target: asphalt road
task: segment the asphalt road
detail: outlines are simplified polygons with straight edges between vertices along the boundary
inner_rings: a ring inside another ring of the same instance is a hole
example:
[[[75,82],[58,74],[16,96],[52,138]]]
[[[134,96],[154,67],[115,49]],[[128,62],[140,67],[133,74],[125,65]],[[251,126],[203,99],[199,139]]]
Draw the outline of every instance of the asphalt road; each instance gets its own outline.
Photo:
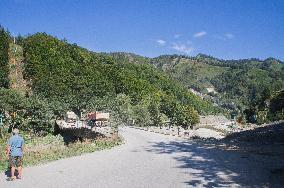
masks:
[[[121,145],[109,150],[100,151],[72,158],[64,159],[33,167],[25,168],[22,180],[16,180],[12,182],[7,182],[4,174],[0,174],[0,188],[9,188],[69,188],[127,188],[146,187],[153,188],[182,187],[277,187],[283,184],[283,179],[279,175],[279,166],[283,165],[283,159],[282,161],[273,157],[234,151],[224,151],[214,147],[190,141],[186,141],[169,136],[128,128],[121,128],[120,132],[125,139],[125,144]],[[278,160],[277,164],[274,160]]]

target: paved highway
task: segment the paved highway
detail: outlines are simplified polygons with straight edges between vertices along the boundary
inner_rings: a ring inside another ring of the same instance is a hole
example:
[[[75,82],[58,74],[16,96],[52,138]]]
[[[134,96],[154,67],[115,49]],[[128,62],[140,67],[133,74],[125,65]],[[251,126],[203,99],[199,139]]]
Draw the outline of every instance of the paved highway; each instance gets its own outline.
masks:
[[[7,188],[82,188],[137,188],[198,187],[272,187],[279,187],[284,180],[275,179],[277,176],[272,176],[270,169],[277,169],[278,164],[270,157],[264,164],[262,159],[268,156],[231,151],[225,151],[212,147],[207,146],[191,141],[187,141],[169,136],[124,127],[120,131],[125,140],[125,144],[110,149],[52,162],[42,165],[24,169],[24,176],[22,180],[16,180],[12,182],[7,182],[4,174],[0,174],[0,188]]]

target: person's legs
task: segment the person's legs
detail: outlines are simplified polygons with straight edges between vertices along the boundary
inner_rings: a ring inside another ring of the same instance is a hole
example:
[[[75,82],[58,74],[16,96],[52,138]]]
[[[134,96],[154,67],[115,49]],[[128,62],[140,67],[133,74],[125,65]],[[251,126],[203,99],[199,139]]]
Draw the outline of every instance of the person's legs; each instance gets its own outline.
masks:
[[[20,156],[16,158],[16,164],[18,172],[18,179],[21,179],[22,177],[22,156],[21,158]]]
[[[15,179],[15,167],[13,167],[15,166],[11,167],[11,178]]]
[[[15,163],[16,161],[15,157],[11,156],[10,155],[9,159],[11,170],[10,178],[15,179]]]
[[[22,166],[19,166],[18,169],[18,179],[21,179],[22,177]]]

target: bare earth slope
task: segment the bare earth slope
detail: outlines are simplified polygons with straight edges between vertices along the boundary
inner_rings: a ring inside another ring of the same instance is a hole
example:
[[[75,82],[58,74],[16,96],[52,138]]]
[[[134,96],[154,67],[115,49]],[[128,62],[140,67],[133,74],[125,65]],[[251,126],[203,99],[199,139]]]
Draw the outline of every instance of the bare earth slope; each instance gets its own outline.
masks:
[[[284,168],[284,158],[276,155],[260,155],[256,153],[243,152],[231,150],[227,151],[216,147],[205,144],[198,144],[192,141],[186,141],[169,136],[162,135],[129,128],[121,128],[121,132],[125,139],[126,144],[111,149],[53,162],[43,165],[24,169],[24,179],[6,183],[4,174],[0,175],[0,188],[13,187],[29,188],[36,187],[46,188],[61,187],[75,188],[84,187],[117,187],[121,188],[134,187],[149,187],[153,188],[157,187],[281,187],[284,183],[284,179],[281,173],[281,168]]]

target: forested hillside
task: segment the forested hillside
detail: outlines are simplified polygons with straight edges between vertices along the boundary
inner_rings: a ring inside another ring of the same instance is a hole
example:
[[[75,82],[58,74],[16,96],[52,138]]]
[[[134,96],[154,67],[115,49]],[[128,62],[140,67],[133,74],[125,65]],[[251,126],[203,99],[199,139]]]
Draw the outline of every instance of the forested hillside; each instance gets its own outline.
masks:
[[[200,93],[203,97],[208,99],[215,103],[220,107],[226,110],[228,114],[237,114],[240,122],[254,122],[261,123],[275,120],[284,119],[283,105],[276,115],[276,114],[269,109],[274,109],[273,104],[275,103],[270,103],[274,95],[284,89],[284,64],[279,60],[273,58],[269,58],[265,60],[254,59],[232,60],[223,60],[201,54],[194,57],[179,55],[164,55],[154,58],[147,58],[135,55],[118,53],[112,54],[115,58],[125,59],[129,59],[129,62],[141,64],[149,63],[154,65],[159,69],[169,74],[171,78],[177,81],[189,89],[192,89]]]
[[[17,42],[23,48],[24,56],[24,64],[23,75],[29,89],[26,93],[20,92],[14,89],[9,89],[9,85],[3,86],[0,92],[1,96],[0,103],[1,112],[17,113],[16,121],[21,124],[22,128],[35,131],[52,131],[53,124],[55,119],[60,117],[68,110],[74,110],[75,112],[92,110],[105,111],[111,112],[113,124],[125,123],[134,120],[138,126],[153,125],[160,125],[161,123],[170,119],[173,124],[186,126],[195,124],[199,122],[199,118],[198,114],[211,114],[222,112],[219,108],[213,106],[211,102],[204,100],[190,92],[180,84],[177,83],[161,70],[156,69],[153,65],[144,63],[140,64],[132,63],[125,59],[117,58],[112,55],[95,53],[68,42],[43,33],[39,33],[23,38],[17,38]]]
[[[284,64],[280,61],[272,58],[263,61],[256,59],[234,60],[222,60],[201,54],[194,57],[178,55],[165,55],[154,58],[149,58],[129,53],[118,52],[114,53],[96,53],[44,33],[38,33],[25,37],[17,37],[14,45],[8,32],[1,28],[0,32],[1,48],[0,54],[1,64],[0,77],[1,81],[0,100],[1,113],[17,113],[13,121],[20,123],[23,129],[35,131],[52,132],[55,119],[61,117],[68,109],[76,112],[94,110],[111,112],[113,124],[127,123],[134,120],[138,126],[153,125],[159,125],[163,122],[170,120],[174,125],[193,125],[199,122],[199,115],[223,113],[228,115],[236,114],[240,122],[255,122],[260,123],[283,119],[283,113]],[[17,80],[8,80],[13,77],[13,71],[9,64],[9,53],[16,46],[22,53],[10,53],[10,59],[20,59],[24,66],[17,75],[23,75],[25,86],[20,90],[13,86],[20,85]],[[190,90],[198,92],[193,94]],[[23,57],[18,57],[23,53]]]

